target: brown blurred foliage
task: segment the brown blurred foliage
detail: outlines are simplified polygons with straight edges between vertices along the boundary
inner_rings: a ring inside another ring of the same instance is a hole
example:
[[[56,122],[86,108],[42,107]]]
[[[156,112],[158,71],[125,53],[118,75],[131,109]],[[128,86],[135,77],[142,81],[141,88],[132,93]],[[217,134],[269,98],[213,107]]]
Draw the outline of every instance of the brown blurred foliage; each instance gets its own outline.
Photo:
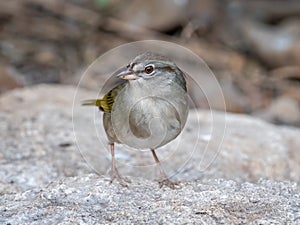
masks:
[[[75,85],[85,67],[100,55],[112,48],[127,42],[148,39],[156,39],[174,42],[189,48],[204,59],[217,77],[222,87],[228,111],[242,113],[250,113],[272,122],[300,126],[300,1],[238,0],[234,1],[226,0],[222,1],[214,0],[162,0],[147,1],[131,0],[124,1],[116,0],[11,0],[0,2],[0,92],[19,87],[41,83],[62,83]],[[212,104],[214,108],[218,110],[218,100]]]

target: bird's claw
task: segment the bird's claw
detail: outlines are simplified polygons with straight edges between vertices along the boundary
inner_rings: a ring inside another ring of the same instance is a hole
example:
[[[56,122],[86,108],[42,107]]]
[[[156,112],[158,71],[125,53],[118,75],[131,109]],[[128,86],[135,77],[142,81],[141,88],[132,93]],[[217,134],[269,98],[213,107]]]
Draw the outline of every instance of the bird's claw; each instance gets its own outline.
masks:
[[[115,169],[112,173],[110,183],[111,183],[115,180],[117,180],[120,185],[124,187],[128,187],[128,183],[132,183],[131,182],[129,179],[121,177],[117,170]]]
[[[168,187],[172,189],[176,189],[177,188],[179,184],[178,182],[174,182],[170,180],[167,178],[163,178],[158,181],[160,189],[161,188],[164,186]]]

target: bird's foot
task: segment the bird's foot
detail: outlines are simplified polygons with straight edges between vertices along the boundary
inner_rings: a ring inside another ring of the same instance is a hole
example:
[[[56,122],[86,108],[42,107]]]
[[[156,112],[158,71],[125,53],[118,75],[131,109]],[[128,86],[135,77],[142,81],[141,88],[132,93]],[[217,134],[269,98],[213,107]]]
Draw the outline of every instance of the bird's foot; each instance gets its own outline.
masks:
[[[111,183],[115,180],[117,180],[120,185],[124,187],[128,187],[128,183],[132,183],[131,182],[128,178],[125,178],[121,177],[117,170],[116,170],[112,172],[110,183]]]
[[[172,189],[174,189],[178,188],[179,183],[178,182],[174,182],[170,180],[166,177],[161,178],[158,182],[161,189],[164,185],[165,186],[168,187]]]

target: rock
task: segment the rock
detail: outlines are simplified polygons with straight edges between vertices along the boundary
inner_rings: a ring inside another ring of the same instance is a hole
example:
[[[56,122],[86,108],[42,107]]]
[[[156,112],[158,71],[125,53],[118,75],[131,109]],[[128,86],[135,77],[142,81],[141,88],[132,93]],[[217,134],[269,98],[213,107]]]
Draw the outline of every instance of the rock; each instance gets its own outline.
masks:
[[[133,151],[125,146],[117,145],[116,150],[117,165],[121,174],[128,177],[131,181],[128,188],[124,188],[116,183],[110,185],[107,173],[110,167],[110,156],[104,132],[101,126],[101,115],[96,108],[81,107],[80,100],[94,98],[98,93],[70,86],[56,85],[41,85],[20,89],[16,89],[0,95],[0,224],[5,224],[108,223],[148,223],[261,224],[280,223],[278,224],[299,224],[300,190],[295,182],[300,182],[300,152],[299,129],[287,127],[279,127],[248,116],[217,112],[191,110],[187,124],[181,135],[172,142],[156,151],[170,179],[180,181],[178,189],[159,188],[157,183],[158,171],[149,151]]]
[[[115,4],[114,15],[122,21],[140,27],[144,27],[156,30],[169,30],[181,24],[186,19],[185,15],[185,11],[187,6],[187,1],[178,1],[166,0],[163,2],[157,0],[153,1],[142,2],[135,0],[129,4],[124,2],[122,3]]]
[[[300,125],[300,107],[298,101],[290,97],[286,96],[281,96],[274,100],[268,108],[262,111],[257,113],[257,117],[258,116],[268,121],[276,123],[291,125]]]
[[[282,66],[299,65],[300,61],[300,56],[299,52],[300,46],[300,31],[299,27],[300,21],[298,20],[288,20],[278,26],[274,27],[261,23],[250,21],[245,22],[241,27],[244,39],[246,40],[249,46],[250,51],[258,56],[269,66],[275,68]]]
[[[101,175],[106,175],[110,169],[110,155],[105,133],[102,127],[102,115],[95,107],[81,107],[81,100],[95,98],[98,93],[70,86],[56,85],[40,85],[34,87],[15,90],[3,94],[0,99],[0,133],[2,141],[0,143],[0,193],[12,193],[46,186],[52,181],[66,177],[96,172]],[[177,139],[157,150],[157,154],[169,176],[178,181],[208,180],[221,178],[243,182],[255,182],[262,178],[282,181],[287,180],[300,182],[300,152],[299,129],[286,127],[279,127],[248,116],[239,115],[217,112],[191,110],[185,129]],[[142,177],[153,180],[158,178],[159,172],[149,151],[137,151],[122,145],[116,145],[117,166],[123,176]],[[72,111],[73,98],[74,99],[74,107]],[[226,121],[226,130],[224,134],[225,123]],[[75,132],[74,138],[73,127]]]
[[[108,224],[228,224],[300,224],[300,219],[299,215],[300,189],[295,183],[285,182],[278,182],[261,180],[257,184],[247,183],[240,184],[233,181],[217,180],[204,183],[200,182],[182,183],[178,189],[159,188],[157,183],[139,178],[133,179],[129,188],[124,188],[116,184],[111,184],[106,180],[95,175],[84,175],[79,177],[68,178],[55,182],[44,188],[31,190],[21,193],[1,196],[0,215],[0,224],[7,224]]]
[[[59,178],[91,172],[74,144],[74,138],[72,132],[72,98],[75,88],[66,86],[47,86],[43,85],[31,88],[19,89],[3,94],[0,101],[0,134],[1,138],[0,147],[0,193],[7,193],[26,190],[36,187],[42,187]]]
[[[0,93],[4,92],[8,90],[20,87],[21,87],[25,84],[13,73],[13,71],[6,66],[0,64]]]

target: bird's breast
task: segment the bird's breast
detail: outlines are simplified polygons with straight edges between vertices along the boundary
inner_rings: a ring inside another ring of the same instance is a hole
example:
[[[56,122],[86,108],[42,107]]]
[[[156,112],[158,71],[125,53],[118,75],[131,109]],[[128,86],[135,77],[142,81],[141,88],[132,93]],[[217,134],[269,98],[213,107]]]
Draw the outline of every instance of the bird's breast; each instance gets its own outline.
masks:
[[[135,95],[130,92],[125,90],[116,100],[111,115],[112,125],[114,128],[116,135],[121,142],[136,148],[155,148],[163,145],[174,139],[180,132],[186,120],[187,114],[187,101],[185,95],[178,98],[173,98],[157,93],[154,95],[150,93],[143,92],[144,94]]]

